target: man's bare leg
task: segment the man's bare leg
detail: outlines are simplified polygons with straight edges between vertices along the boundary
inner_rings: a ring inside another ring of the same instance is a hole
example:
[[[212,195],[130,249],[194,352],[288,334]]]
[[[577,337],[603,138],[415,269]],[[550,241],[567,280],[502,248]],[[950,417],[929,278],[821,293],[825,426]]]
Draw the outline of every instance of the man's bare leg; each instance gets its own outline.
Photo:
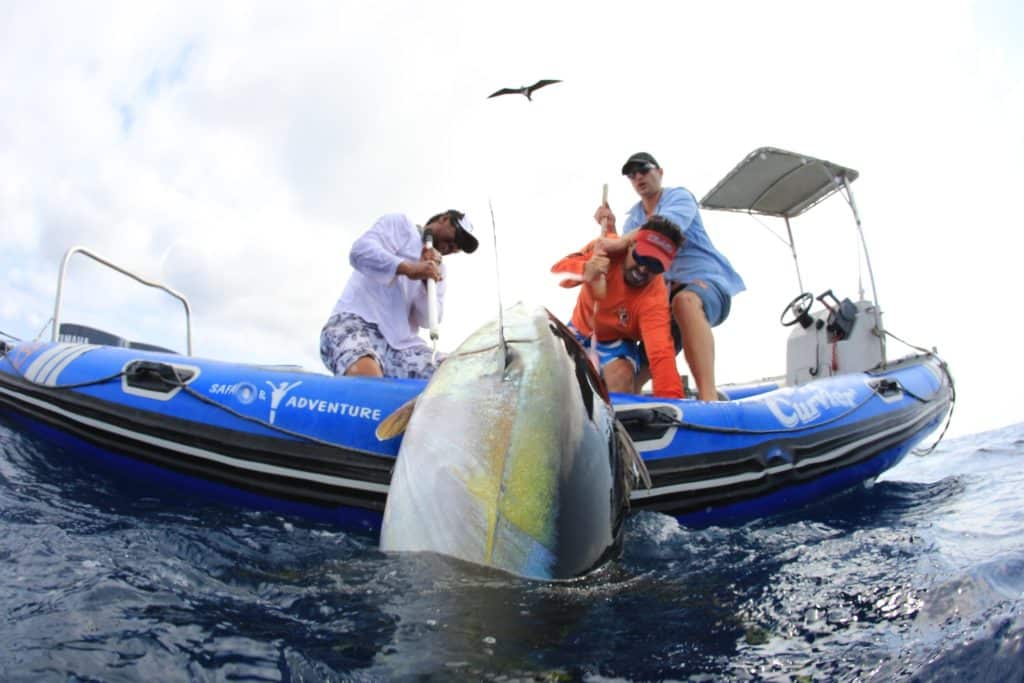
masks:
[[[346,370],[344,376],[383,377],[382,369],[375,359],[371,356],[363,356],[350,365]]]
[[[714,362],[714,340],[712,331],[703,310],[703,304],[697,294],[684,290],[672,298],[672,314],[682,334],[684,356],[696,383],[698,398],[703,401],[715,401],[718,397],[715,381]]]
[[[631,392],[638,394],[642,393],[643,387],[646,383],[652,379],[649,365],[645,363],[639,370],[637,373],[634,384],[634,390]]]
[[[635,371],[632,362],[624,358],[616,358],[603,367],[602,372],[608,392],[625,393],[634,393],[634,385]]]

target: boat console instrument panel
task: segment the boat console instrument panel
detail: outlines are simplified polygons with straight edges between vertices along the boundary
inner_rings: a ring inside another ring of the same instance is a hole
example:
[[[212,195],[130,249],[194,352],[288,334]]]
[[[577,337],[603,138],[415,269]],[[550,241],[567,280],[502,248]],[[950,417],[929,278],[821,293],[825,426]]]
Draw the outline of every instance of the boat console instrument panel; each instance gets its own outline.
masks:
[[[794,327],[787,341],[787,385],[796,386],[817,378],[870,370],[882,364],[885,359],[880,309],[871,301],[854,302],[848,298],[838,299],[830,289],[815,297],[807,291],[799,295],[783,309],[780,321],[783,326]],[[811,308],[816,300],[824,307],[812,313]]]

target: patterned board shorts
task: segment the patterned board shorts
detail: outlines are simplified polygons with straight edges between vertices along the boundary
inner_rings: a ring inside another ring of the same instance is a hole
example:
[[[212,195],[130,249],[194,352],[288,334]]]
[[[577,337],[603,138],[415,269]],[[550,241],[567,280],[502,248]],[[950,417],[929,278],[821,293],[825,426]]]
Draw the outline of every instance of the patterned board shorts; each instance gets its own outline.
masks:
[[[368,322],[359,316],[351,313],[333,314],[322,329],[320,341],[320,354],[325,365],[336,375],[342,375],[355,361],[366,356],[372,357],[380,366],[385,377],[421,379],[429,379],[445,356],[438,352],[435,364],[432,360],[432,351],[425,343],[405,349],[394,349],[386,341],[375,324]]]

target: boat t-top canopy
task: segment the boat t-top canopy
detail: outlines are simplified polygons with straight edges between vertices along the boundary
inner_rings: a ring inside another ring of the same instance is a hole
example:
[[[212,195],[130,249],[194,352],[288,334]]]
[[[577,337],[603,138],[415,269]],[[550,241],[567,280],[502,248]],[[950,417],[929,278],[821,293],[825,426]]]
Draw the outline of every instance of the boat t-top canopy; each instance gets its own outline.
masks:
[[[857,178],[858,172],[831,162],[770,147],[762,147],[752,152],[729,173],[701,200],[702,208],[733,211],[788,218],[798,216]]]
[[[782,218],[785,222],[799,286],[804,291],[795,245],[789,219],[802,214],[834,193],[841,192],[853,212],[870,278],[874,303],[878,306],[877,292],[859,215],[849,185],[860,175],[857,171],[828,161],[771,147],[761,147],[752,152],[726,175],[699,203],[706,209],[731,211]],[[859,298],[864,299],[863,285],[859,285]]]

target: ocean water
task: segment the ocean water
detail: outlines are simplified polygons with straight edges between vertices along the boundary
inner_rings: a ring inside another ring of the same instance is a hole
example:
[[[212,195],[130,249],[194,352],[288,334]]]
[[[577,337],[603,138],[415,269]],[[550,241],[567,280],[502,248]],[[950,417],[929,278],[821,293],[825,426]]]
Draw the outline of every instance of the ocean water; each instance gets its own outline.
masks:
[[[0,420],[0,681],[266,681],[519,680],[1023,681],[1024,663],[1024,425],[944,441],[931,456],[909,458],[877,482],[793,513],[733,528],[687,529],[668,516],[644,512],[629,519],[622,559],[577,582],[555,586],[518,580],[428,556],[389,556],[378,551],[375,539],[280,514],[241,508],[133,479],[50,445]]]

